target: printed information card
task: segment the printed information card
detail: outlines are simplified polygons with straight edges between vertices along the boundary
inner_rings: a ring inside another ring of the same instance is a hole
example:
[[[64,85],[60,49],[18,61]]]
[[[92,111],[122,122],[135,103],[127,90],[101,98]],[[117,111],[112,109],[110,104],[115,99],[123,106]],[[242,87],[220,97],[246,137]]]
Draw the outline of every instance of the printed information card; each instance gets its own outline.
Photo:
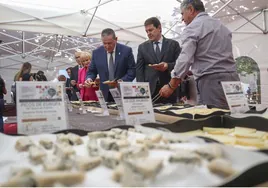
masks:
[[[243,94],[243,90],[241,82],[235,81],[233,82],[221,82],[229,107],[232,114],[240,113],[244,113],[249,110],[249,108],[247,100],[244,93]]]
[[[21,81],[16,83],[16,89],[17,99],[16,97],[17,105],[17,114],[18,130],[18,134],[31,134],[50,133],[61,130],[67,129],[68,125],[68,121],[66,113],[65,92],[65,86],[63,82],[54,83],[52,82],[25,82]]]
[[[139,125],[144,123],[155,122],[155,117],[154,113],[153,108],[150,91],[149,87],[149,83],[145,83],[141,82],[137,83],[127,82],[121,82],[120,85],[121,94],[124,112],[125,117],[127,126],[128,125]]]

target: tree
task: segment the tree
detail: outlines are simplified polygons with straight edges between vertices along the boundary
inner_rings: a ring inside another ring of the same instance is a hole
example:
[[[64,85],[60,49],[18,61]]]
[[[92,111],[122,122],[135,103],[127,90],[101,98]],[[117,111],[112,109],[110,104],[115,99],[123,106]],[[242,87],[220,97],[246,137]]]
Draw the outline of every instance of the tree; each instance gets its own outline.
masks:
[[[261,95],[260,78],[260,70],[257,63],[251,58],[247,56],[242,56],[235,59],[236,61],[237,72],[241,75],[245,76],[251,74],[256,74],[257,76],[257,94],[260,94],[257,97],[258,101],[261,102]]]

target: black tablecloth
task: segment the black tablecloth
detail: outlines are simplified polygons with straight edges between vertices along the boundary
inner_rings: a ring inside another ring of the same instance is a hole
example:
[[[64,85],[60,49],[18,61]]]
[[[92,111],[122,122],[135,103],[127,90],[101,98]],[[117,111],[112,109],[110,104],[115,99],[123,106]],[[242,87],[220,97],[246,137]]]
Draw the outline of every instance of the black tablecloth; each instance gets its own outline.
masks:
[[[87,114],[79,114],[79,110],[77,109],[73,109],[73,111],[68,113],[69,123],[69,128],[72,129],[79,129],[89,131],[93,131],[104,130],[113,127],[121,125],[125,125],[125,121],[123,120],[116,120],[117,116],[112,115],[108,116],[100,117],[101,116],[96,116],[93,114],[88,112]]]

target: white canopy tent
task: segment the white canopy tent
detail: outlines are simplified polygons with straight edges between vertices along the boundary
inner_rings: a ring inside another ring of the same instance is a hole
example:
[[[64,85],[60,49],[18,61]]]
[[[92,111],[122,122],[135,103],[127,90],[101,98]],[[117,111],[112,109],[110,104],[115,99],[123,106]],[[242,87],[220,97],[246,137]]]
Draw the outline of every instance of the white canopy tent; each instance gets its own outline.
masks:
[[[17,69],[20,67],[22,62],[31,61],[35,69],[50,70],[54,70],[68,67],[74,63],[73,56],[74,51],[80,49],[80,50],[93,49],[97,47],[101,44],[99,38],[102,29],[109,27],[114,29],[120,41],[132,47],[134,52],[139,43],[147,39],[143,24],[146,18],[153,16],[158,16],[163,24],[163,34],[169,38],[180,39],[180,34],[184,26],[180,20],[179,5],[181,0],[78,0],[74,1],[52,0],[0,0],[0,10],[1,14],[0,19],[0,38],[3,42],[0,45],[0,63],[1,69],[0,74],[6,73],[6,70]],[[268,58],[265,54],[265,46],[268,42],[267,33],[268,15],[267,11],[268,5],[268,0],[204,0],[207,11],[213,16],[221,20],[233,33],[233,37],[234,53],[235,57],[242,56],[250,56],[258,63],[261,71],[262,102],[268,104],[268,75],[267,71],[268,65]]]

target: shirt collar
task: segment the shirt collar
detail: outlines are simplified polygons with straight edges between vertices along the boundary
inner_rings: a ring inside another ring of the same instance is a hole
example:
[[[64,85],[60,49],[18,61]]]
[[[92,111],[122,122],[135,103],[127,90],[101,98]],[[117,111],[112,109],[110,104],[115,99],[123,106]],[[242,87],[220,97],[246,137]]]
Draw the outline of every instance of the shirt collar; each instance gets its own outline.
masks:
[[[197,14],[199,15],[196,16],[196,18],[199,17],[206,15],[207,15],[209,14],[205,12],[201,12]]]
[[[163,42],[163,36],[161,34],[161,38],[157,41],[153,42],[156,43],[154,42],[159,42],[159,44],[162,44]]]
[[[115,54],[116,48],[116,44],[113,51],[113,54]],[[107,51],[106,50],[107,54],[111,54]]]

